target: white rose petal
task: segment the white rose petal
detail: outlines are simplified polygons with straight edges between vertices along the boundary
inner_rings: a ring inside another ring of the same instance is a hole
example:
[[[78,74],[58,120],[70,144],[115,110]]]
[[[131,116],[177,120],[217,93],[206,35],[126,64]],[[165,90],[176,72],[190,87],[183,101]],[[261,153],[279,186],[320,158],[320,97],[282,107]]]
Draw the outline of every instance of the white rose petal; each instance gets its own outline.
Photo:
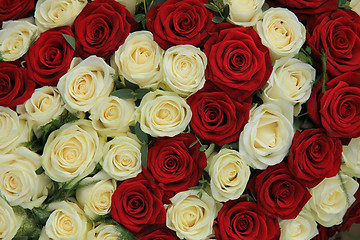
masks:
[[[220,152],[212,156],[208,160],[209,170],[209,174],[211,178],[210,185],[212,195],[215,200],[223,202],[239,198],[242,194],[245,188],[250,177],[250,167],[246,163],[242,155],[238,152],[234,150],[228,149],[221,149]]]
[[[117,240],[120,238],[121,234],[115,225],[111,225],[102,223],[101,224],[95,227],[95,228],[88,232],[87,236],[87,240]]]
[[[78,111],[88,111],[95,105],[105,97],[109,96],[114,87],[114,82],[112,78],[116,71],[110,67],[102,58],[95,56],[90,56],[79,63],[79,58],[74,58],[69,71],[63,76],[59,80],[57,87],[65,103],[65,108],[71,112]]]
[[[125,41],[114,54],[111,59],[111,65],[115,68],[117,72],[129,81],[138,85],[142,88],[151,88],[156,89],[162,78],[162,67],[161,67],[164,51],[153,39],[152,33],[148,31],[138,31],[129,34]]]
[[[179,96],[176,93],[157,90],[156,91],[147,93],[143,98],[135,114],[135,118],[140,124],[142,131],[149,134],[154,137],[165,136],[172,137],[184,131],[188,125],[191,119],[192,115],[191,109],[184,99]]]
[[[354,11],[358,14],[360,15],[360,0],[351,0],[350,3],[350,5],[349,5],[353,11]]]
[[[353,138],[347,146],[343,146],[342,158],[344,163],[341,166],[341,170],[345,173],[350,176],[359,178],[360,176],[360,138]]]
[[[168,48],[164,54],[163,65],[164,78],[163,81],[166,89],[176,92],[179,96],[186,97],[190,95],[203,87],[205,83],[205,71],[207,63],[207,59],[205,54],[198,48],[191,45],[178,45]]]
[[[264,4],[265,0],[223,0],[224,4],[229,4],[230,10],[229,16],[228,16],[227,20],[231,23],[236,25],[240,25],[246,27],[255,25],[261,16],[262,12],[262,7]]]
[[[18,230],[21,226],[23,221],[23,219],[15,214],[11,206],[1,197],[0,198],[0,239],[5,240],[11,240],[16,234]]]
[[[262,20],[258,21],[255,28],[259,35],[261,39],[263,44],[268,48],[270,52],[270,56],[273,61],[281,57],[292,57],[297,54],[304,43],[306,38],[306,30],[302,23],[297,19],[296,15],[287,9],[283,8],[271,8],[263,13]]]
[[[258,169],[265,169],[270,166],[280,163],[289,151],[294,133],[293,124],[293,107],[291,104],[284,102],[276,102],[279,104],[269,103],[264,103],[252,111],[248,122],[245,126],[243,131],[241,132],[239,142],[239,152],[244,153],[244,158],[251,167]]]
[[[217,215],[217,207],[213,198],[211,198],[208,194],[204,193],[200,199],[198,195],[198,191],[192,190],[181,192],[177,193],[174,197],[170,199],[171,203],[166,210],[167,211],[166,218],[166,226],[172,230],[176,231],[177,236],[181,239],[185,238],[189,240],[202,240],[207,238],[212,232],[213,222]]]
[[[317,228],[317,224],[311,214],[310,214],[306,211],[303,209],[298,215],[295,219],[285,220],[283,220],[279,222],[281,231],[280,238],[280,240],[309,240],[316,236],[319,233]]]
[[[354,179],[342,173],[335,176],[331,178],[326,178],[316,186],[309,190],[312,196],[308,203],[307,203],[311,210],[311,213],[316,221],[320,224],[326,227],[331,227],[337,225],[341,223],[345,214],[347,210],[355,200],[354,195],[358,189],[359,185]],[[344,192],[344,188],[346,189],[346,193]],[[339,175],[341,175],[341,181]]]

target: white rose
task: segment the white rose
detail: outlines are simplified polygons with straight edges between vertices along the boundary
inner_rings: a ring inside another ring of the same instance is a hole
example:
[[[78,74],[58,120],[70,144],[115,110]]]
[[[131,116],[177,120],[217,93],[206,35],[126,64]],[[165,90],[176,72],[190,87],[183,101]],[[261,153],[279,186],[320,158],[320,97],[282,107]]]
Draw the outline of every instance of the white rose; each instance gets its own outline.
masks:
[[[6,154],[0,156],[0,189],[1,195],[5,197],[9,204],[13,206],[19,205],[24,208],[32,209],[34,207],[39,207],[45,200],[47,198],[48,192],[47,186],[52,182],[44,173],[37,175],[35,171],[41,167],[41,157],[37,154],[24,147],[20,147],[13,152]]]
[[[350,6],[352,10],[356,12],[356,13],[360,15],[360,0],[351,0],[350,2]]]
[[[164,51],[153,39],[152,33],[148,31],[138,31],[129,34],[125,41],[114,54],[111,59],[111,64],[117,71],[121,75],[129,81],[138,85],[142,88],[151,88],[156,89],[162,78],[162,67],[161,67]]]
[[[3,28],[0,32],[0,48],[1,56],[3,61],[14,61],[22,57],[28,50],[32,41],[35,41],[38,36],[38,30],[36,26],[29,21],[24,19],[20,20],[3,22],[2,28]]]
[[[220,152],[210,157],[208,161],[209,169],[209,174],[211,178],[210,185],[212,195],[215,200],[222,202],[239,198],[242,194],[246,186],[250,176],[250,167],[246,163],[242,155],[237,151],[229,149],[221,149]]]
[[[140,124],[142,131],[149,134],[154,137],[165,136],[172,137],[184,131],[191,120],[192,114],[191,110],[189,106],[184,99],[179,96],[176,93],[157,90],[156,91],[147,93],[143,98],[135,114],[136,119]]]
[[[262,7],[264,4],[265,0],[223,0],[224,4],[229,4],[230,10],[229,17],[228,15],[227,21],[228,21],[233,24],[238,25],[244,26],[246,27],[255,25],[261,16],[262,12]]]
[[[263,44],[269,49],[270,56],[273,61],[281,57],[286,57],[284,56],[292,57],[297,54],[304,43],[306,38],[306,30],[302,23],[298,21],[296,15],[287,9],[283,8],[271,8],[264,12],[262,20],[258,21],[256,25],[256,29],[261,39]]]
[[[95,228],[88,232],[87,236],[87,240],[116,240],[120,239],[121,234],[115,225],[113,225],[101,223],[101,224],[95,227]]]
[[[79,63],[79,58],[74,58],[68,72],[60,78],[57,87],[65,103],[65,108],[71,112],[78,111],[89,111],[97,102],[110,95],[114,87],[114,82],[112,77],[115,73],[115,70],[109,66],[107,64],[102,58],[95,56],[90,56]]]
[[[346,175],[339,172],[340,173],[332,178],[326,178],[316,186],[309,190],[312,196],[308,203],[307,203],[311,209],[311,213],[316,221],[322,225],[326,227],[331,227],[340,224],[342,221],[343,217],[347,210],[352,204],[355,200],[354,195],[358,189],[359,185],[354,179]],[[339,175],[339,174],[341,175],[341,181]],[[344,193],[344,187],[346,190]]]
[[[358,178],[360,177],[360,138],[353,138],[347,146],[343,146],[343,150],[342,155],[343,163],[341,166],[341,170],[348,175],[353,177],[354,176]]]
[[[123,133],[129,131],[129,126],[134,124],[134,119],[135,105],[134,101],[130,100],[121,99],[115,96],[111,96],[105,98],[97,103],[90,111],[90,118],[95,129],[100,132],[108,136],[113,137]]]
[[[316,236],[319,233],[317,228],[317,224],[311,214],[310,214],[306,211],[303,209],[298,215],[295,219],[283,220],[279,222],[281,231],[280,238],[280,240],[309,240]]]
[[[11,206],[1,197],[0,198],[0,239],[5,240],[10,240],[14,237],[21,226],[24,219],[20,217],[15,214]]]
[[[105,144],[103,152],[105,153],[101,163],[103,168],[105,172],[118,181],[122,181],[131,178],[136,177],[141,171],[141,147],[140,143],[136,140],[134,136],[118,136],[113,139]]]
[[[270,103],[265,103],[252,110],[249,120],[240,135],[239,144],[239,152],[244,153],[244,158],[251,167],[258,169],[266,169],[269,165],[271,166],[280,163],[286,155],[291,145],[294,133],[293,124],[293,108],[291,104],[284,102],[278,102],[278,104]]]
[[[44,231],[43,235],[43,239],[62,239],[75,240],[86,239],[87,233],[91,229],[91,225],[89,224],[85,215],[83,211],[79,207],[76,203],[65,201],[57,202],[51,203],[47,209],[52,212],[46,222]]]
[[[263,91],[261,97],[264,102],[269,102],[275,99],[284,100],[290,103],[295,106],[294,114],[298,115],[301,110],[301,104],[305,103],[309,99],[311,92],[312,84],[315,79],[316,75],[316,70],[310,65],[299,60],[295,58],[281,58],[276,60],[274,64],[272,73],[267,82],[263,87]]]
[[[39,88],[35,89],[35,90],[30,99],[29,99],[23,104],[17,106],[17,113],[21,114],[21,118],[34,122],[33,128],[35,129],[40,126],[44,125],[48,123],[53,119],[57,119],[63,112],[65,108],[64,109],[64,104],[58,91],[56,87],[46,86]]]
[[[214,199],[204,192],[201,198],[197,195],[199,191],[191,190],[186,191],[177,193],[174,197],[170,199],[171,203],[167,208],[166,221],[166,226],[171,229],[175,231],[178,237],[182,239],[185,238],[188,240],[202,240],[207,238],[212,232],[213,222],[217,215],[217,207],[215,203]]]
[[[171,90],[175,92],[182,97],[186,97],[190,95],[203,87],[205,83],[205,71],[207,64],[207,59],[205,54],[198,48],[191,45],[178,45],[168,48],[164,55],[163,64],[163,68],[164,76],[163,80],[166,89]]]
[[[52,179],[58,182],[65,182],[75,178],[80,179],[88,175],[94,170],[102,155],[102,149],[105,142],[105,138],[99,135],[92,126],[91,121],[87,120],[78,120],[78,121],[64,125],[50,134],[45,145],[42,157],[43,159],[42,164],[46,174]]]
[[[23,119],[19,119],[17,113],[9,108],[0,106],[0,154],[4,154],[14,149],[22,143],[30,140],[31,131],[31,127],[27,121]]]
[[[39,0],[36,5],[35,12],[34,17],[35,15],[35,21],[41,32],[43,32],[49,29],[62,26],[71,26],[74,21],[79,14],[88,2],[85,0]]]

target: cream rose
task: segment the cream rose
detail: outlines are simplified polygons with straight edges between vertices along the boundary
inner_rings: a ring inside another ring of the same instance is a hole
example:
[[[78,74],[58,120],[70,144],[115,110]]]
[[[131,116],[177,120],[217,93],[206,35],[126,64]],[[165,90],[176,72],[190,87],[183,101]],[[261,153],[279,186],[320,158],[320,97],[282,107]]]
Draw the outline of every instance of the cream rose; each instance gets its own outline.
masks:
[[[24,208],[32,209],[34,207],[38,207],[46,200],[48,193],[48,185],[51,184],[51,180],[43,173],[39,175],[36,174],[36,170],[41,167],[41,157],[37,154],[24,147],[21,147],[8,154],[0,155],[1,162],[0,163],[0,193],[8,201],[10,205],[15,206],[19,205]]]
[[[340,172],[338,175],[331,178],[326,178],[316,186],[309,190],[312,196],[308,203],[307,203],[311,209],[311,213],[316,221],[322,225],[326,227],[331,227],[340,224],[342,221],[343,217],[347,210],[352,204],[355,200],[354,195],[358,189],[359,185],[354,179]],[[339,174],[340,174],[341,178],[340,180]],[[343,191],[345,187],[346,191]]]
[[[294,133],[293,124],[293,108],[291,104],[284,102],[278,102],[278,104],[270,103],[265,103],[252,110],[249,120],[240,135],[239,144],[239,152],[244,153],[244,158],[251,167],[258,169],[266,169],[269,165],[271,166],[280,163],[286,155],[291,145]]]
[[[38,0],[35,10],[35,20],[36,24],[42,32],[52,28],[63,26],[71,26],[75,19],[79,14],[88,2],[85,0]]]
[[[184,99],[177,95],[176,93],[158,90],[147,93],[143,98],[135,114],[136,119],[140,124],[142,131],[149,134],[154,137],[165,136],[172,137],[184,131],[191,119],[192,115],[191,109]]]
[[[281,231],[280,238],[280,240],[309,240],[316,236],[319,233],[317,228],[317,224],[311,214],[310,214],[306,211],[303,209],[298,215],[295,219],[285,220],[283,220],[279,222]]]
[[[360,177],[360,138],[353,138],[347,146],[343,146],[343,150],[342,155],[343,163],[341,166],[341,170],[348,175],[353,177],[354,176],[358,178]]]
[[[14,61],[22,57],[28,50],[32,41],[35,41],[39,34],[36,26],[29,21],[24,19],[20,20],[3,22],[2,28],[0,31],[0,48],[1,56],[3,61]]]
[[[229,149],[222,149],[218,153],[211,156],[208,160],[209,170],[209,174],[211,178],[210,185],[211,193],[215,200],[222,202],[239,198],[242,194],[246,186],[250,176],[250,167],[246,163],[242,155],[237,151]]]
[[[87,120],[79,120],[75,122],[66,124],[50,134],[44,147],[42,158],[43,159],[42,164],[46,174],[53,180],[59,182],[65,182],[74,179],[80,179],[88,175],[94,170],[102,155],[102,151],[105,141],[105,137],[99,135],[92,126],[91,121]]]
[[[191,45],[178,45],[168,48],[164,55],[163,64],[163,68],[164,76],[163,81],[165,86],[163,88],[176,92],[179,96],[186,97],[190,95],[203,87],[205,83],[205,71],[207,64],[207,60],[206,56],[200,49],[195,47]]]
[[[114,225],[107,224],[101,223],[102,224],[98,225],[90,231],[88,232],[87,236],[87,240],[116,240],[120,239],[121,234],[116,226]]]
[[[0,154],[4,154],[9,152],[14,149],[22,143],[30,140],[31,133],[31,129],[30,125],[27,121],[23,119],[19,119],[17,113],[9,108],[0,106]]]
[[[17,106],[16,110],[21,116],[21,118],[34,122],[33,128],[35,129],[40,126],[44,125],[48,123],[53,119],[57,119],[63,112],[65,108],[64,109],[64,104],[58,91],[56,87],[46,86],[39,88],[35,89],[35,90],[30,99],[29,99],[23,104]]]
[[[213,198],[211,198],[208,194],[204,193],[200,199],[198,196],[198,191],[192,190],[181,192],[177,193],[174,197],[170,199],[171,203],[167,208],[166,221],[166,226],[172,230],[176,231],[177,236],[181,239],[185,238],[188,240],[202,240],[207,238],[212,232],[213,222],[217,215],[217,207]]]
[[[283,8],[271,8],[265,11],[261,20],[257,22],[255,30],[256,29],[263,43],[269,50],[271,58],[273,61],[281,57],[292,57],[297,54],[304,43],[306,38],[306,30],[302,23],[298,21],[296,15],[287,9]]]
[[[350,2],[350,6],[352,10],[356,12],[356,13],[360,15],[360,0],[351,0]]]
[[[52,212],[49,217],[45,224],[45,228],[42,234],[43,239],[69,239],[73,240],[86,239],[87,233],[91,229],[91,225],[89,224],[85,215],[83,211],[79,207],[76,203],[65,201],[61,202],[57,202],[51,203],[47,209]]]
[[[138,85],[142,88],[151,88],[156,89],[162,78],[162,67],[161,67],[164,51],[153,39],[152,33],[148,31],[138,31],[129,34],[125,41],[114,54],[111,59],[111,64],[117,71],[121,75],[129,81]]]
[[[106,143],[103,151],[105,154],[101,162],[103,168],[105,172],[118,181],[122,181],[131,178],[136,177],[141,171],[141,146],[135,136],[130,135],[128,136],[119,136]]]
[[[59,80],[57,87],[65,103],[65,108],[71,112],[78,111],[88,111],[95,105],[105,97],[109,96],[114,87],[114,82],[112,77],[115,73],[115,70],[109,66],[107,64],[102,58],[95,56],[91,56],[80,62],[79,58],[74,58],[70,67],[70,70],[63,76]]]
[[[274,64],[272,73],[266,84],[264,85],[261,97],[264,102],[270,102],[276,99],[280,100],[284,100],[290,103],[295,106],[294,113],[297,116],[301,110],[301,104],[305,103],[309,99],[311,92],[312,84],[315,79],[316,75],[316,70],[310,65],[299,60],[295,58],[281,58],[276,60]]]
[[[90,118],[95,129],[100,132],[110,137],[114,137],[129,131],[129,126],[134,124],[134,119],[135,105],[134,101],[130,100],[121,99],[115,96],[111,96],[105,98],[97,103],[90,111]]]
[[[0,239],[5,240],[10,240],[14,237],[21,226],[23,221],[23,218],[15,214],[11,206],[1,197],[0,198]]]
[[[233,24],[238,25],[244,26],[246,27],[255,25],[261,16],[262,14],[262,7],[264,4],[265,0],[223,0],[224,4],[229,4],[230,10],[229,17],[228,15],[227,21]]]

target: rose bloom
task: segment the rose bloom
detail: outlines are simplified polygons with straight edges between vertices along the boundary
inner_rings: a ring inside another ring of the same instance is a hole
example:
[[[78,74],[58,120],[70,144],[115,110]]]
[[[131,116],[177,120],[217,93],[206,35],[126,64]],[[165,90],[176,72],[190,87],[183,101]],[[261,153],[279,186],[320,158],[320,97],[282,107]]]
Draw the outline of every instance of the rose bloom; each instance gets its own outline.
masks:
[[[214,227],[216,239],[243,239],[247,240],[256,239],[261,240],[274,239],[278,239],[280,233],[279,224],[275,218],[272,218],[263,213],[257,206],[255,202],[247,202],[243,198],[226,202],[220,210],[214,223]]]
[[[10,205],[15,206],[19,205],[24,208],[32,209],[34,207],[39,207],[44,202],[48,195],[48,190],[47,188],[51,181],[44,173],[38,175],[35,171],[41,167],[41,157],[37,154],[24,147],[19,147],[12,152],[4,155],[0,155],[0,177],[1,181],[0,186],[0,194],[8,201]]]
[[[102,101],[98,101],[96,105],[90,109],[90,115],[89,117],[92,121],[93,127],[99,132],[107,136],[114,137],[122,134],[128,131],[130,125],[134,125],[134,119],[135,105],[134,101],[125,99],[121,99],[117,97],[113,96],[108,96],[110,97],[105,97]]]
[[[317,125],[324,128],[329,136],[333,137],[352,138],[360,137],[360,113],[358,110],[360,107],[360,83],[358,80],[360,77],[360,73],[356,72],[349,72],[341,75],[330,80],[326,79],[325,90],[324,94],[322,90],[322,79],[319,80],[314,86],[309,100],[307,109],[310,116]]]
[[[316,61],[317,65],[321,70],[322,62],[322,53],[329,49],[326,61],[326,70],[327,74],[333,77],[352,71],[360,72],[360,63],[359,59],[360,53],[360,38],[359,34],[360,30],[360,16],[353,11],[345,9],[338,9],[335,11],[329,12],[312,16],[309,20],[307,26],[307,42],[311,49],[312,56]]]
[[[179,240],[179,238],[177,237],[175,232],[164,226],[164,227],[156,229],[156,230],[149,232],[146,231],[140,234],[142,235],[139,236],[139,240],[155,240],[153,239],[160,240]]]
[[[251,167],[258,169],[265,169],[270,166],[280,163],[288,153],[294,133],[293,126],[293,108],[289,103],[283,102],[279,102],[278,104],[272,103],[265,103],[256,108],[251,110],[249,121],[245,126],[243,131],[241,132],[239,140],[239,151],[244,154],[244,158]]]
[[[178,45],[168,48],[164,54],[163,65],[164,76],[163,79],[164,89],[171,90],[183,97],[187,97],[200,89],[204,86],[205,82],[205,71],[207,63],[207,59],[205,54],[198,48],[191,45]]]
[[[76,58],[73,59],[72,64],[69,71],[59,79],[57,86],[60,93],[65,103],[65,108],[71,112],[78,111],[88,111],[104,98],[109,96],[114,87],[114,83],[112,76],[115,72],[103,59],[95,56],[91,56],[83,60]]]
[[[36,6],[34,15],[36,24],[38,26],[40,31],[45,31],[52,28],[63,26],[71,26],[76,18],[88,2],[84,0],[38,0]]]
[[[108,224],[101,223],[95,227],[87,233],[87,240],[117,240],[121,237],[121,233],[117,226]]]
[[[358,138],[351,139],[350,143],[347,146],[343,146],[343,150],[342,155],[343,164],[341,166],[341,170],[348,175],[353,177],[354,176],[358,178],[360,177],[360,137]]]
[[[215,24],[215,26],[212,30],[212,35],[205,44],[203,50],[207,57],[208,61],[207,69],[205,73],[206,79],[214,83],[219,88],[231,97],[237,100],[242,101],[248,98],[254,92],[262,87],[266,82],[271,74],[272,68],[269,51],[261,42],[259,35],[251,28],[240,27],[225,23]]]
[[[22,104],[28,99],[29,99],[34,91],[36,85],[32,80],[28,78],[26,71],[27,70],[23,68],[19,68],[15,65],[10,63],[0,62],[0,106],[9,107],[13,108],[17,105]]]
[[[355,200],[354,195],[358,189],[359,185],[355,180],[348,176],[340,172],[338,175],[330,178],[326,178],[319,184],[313,188],[309,189],[312,196],[308,204],[311,210],[311,213],[316,221],[320,224],[326,227],[330,227],[341,223],[345,214],[347,210],[352,204]],[[344,193],[344,187],[347,190]]]
[[[68,123],[64,125],[50,134],[45,144],[42,157],[43,160],[42,165],[46,174],[53,180],[59,182],[65,182],[75,179],[80,179],[86,176],[92,172],[102,156],[102,150],[105,140],[105,138],[99,135],[92,126],[91,121],[87,120],[79,120],[72,123]]]
[[[115,179],[113,179],[103,171],[102,171],[91,177],[87,177],[81,180],[79,186],[76,191],[76,199],[81,207],[89,218],[93,219],[99,216],[104,215],[110,213],[111,199],[112,196],[117,187]]]
[[[185,238],[188,240],[204,240],[211,234],[213,230],[212,228],[214,219],[215,219],[218,211],[214,199],[210,197],[207,193],[203,193],[200,199],[198,195],[198,191],[194,190],[187,190],[189,191],[181,192],[177,193],[174,197],[170,199],[171,203],[166,210],[166,226],[171,229],[175,231],[177,236],[182,239]]]
[[[307,101],[311,94],[312,84],[315,80],[316,74],[316,70],[310,65],[299,60],[295,58],[281,58],[276,60],[273,67],[273,71],[271,75],[266,83],[263,88],[260,97],[265,102],[269,102],[279,100],[284,100],[290,103],[295,106],[294,112],[295,116],[299,114],[301,110],[301,105]]]
[[[45,86],[40,88],[35,89],[35,90],[30,99],[29,99],[23,104],[17,106],[16,110],[21,116],[21,118],[25,118],[28,122],[29,121],[35,122],[33,128],[35,129],[40,126],[44,125],[50,122],[54,119],[56,119],[63,113],[64,109],[64,104],[58,91],[56,87]]]
[[[250,167],[246,163],[241,154],[237,151],[229,149],[221,149],[220,152],[210,156],[208,160],[209,169],[208,171],[211,178],[210,185],[211,193],[215,200],[222,202],[225,202],[229,200],[237,199],[241,196],[244,191],[250,177]]]
[[[159,90],[147,93],[142,99],[140,105],[137,109],[135,113],[135,118],[140,124],[141,130],[149,134],[154,137],[165,136],[172,137],[184,131],[188,125],[191,119],[192,115],[191,109],[184,99],[177,95],[176,93]]]
[[[24,219],[21,217],[15,214],[13,208],[7,203],[8,202],[1,197],[0,198],[0,217],[1,221],[0,230],[0,239],[7,240],[9,240],[13,239],[17,232],[20,228]]]
[[[3,61],[14,61],[22,57],[28,50],[32,41],[38,37],[38,31],[37,26],[31,23],[31,21],[21,20],[13,21],[4,22],[1,30],[0,31],[0,47],[1,57]]]
[[[21,143],[29,141],[31,136],[31,127],[28,122],[23,119],[19,119],[17,113],[9,108],[4,107],[0,106],[0,154],[4,154],[9,152],[19,146]]]
[[[63,34],[74,36],[69,26],[64,27],[54,28],[41,33],[39,38],[35,42],[29,49],[28,54],[25,59],[27,63],[27,69],[29,78],[37,83],[42,86],[48,85],[55,86],[57,83],[60,77],[64,75],[68,70],[72,59],[74,54],[74,50],[67,42],[63,36]]]
[[[271,58],[273,61],[282,57],[292,57],[296,55],[304,43],[306,38],[306,30],[302,23],[298,21],[297,16],[286,8],[271,8],[265,11],[261,20],[257,22],[256,29],[264,45],[269,48]]]
[[[131,82],[138,85],[142,88],[149,88],[156,89],[162,78],[162,63],[164,51],[153,39],[153,34],[148,31],[138,31],[129,34],[125,41],[114,54],[111,59],[111,64],[120,76],[121,80],[126,79]]]
[[[138,24],[131,15],[125,6],[114,0],[97,0],[87,4],[75,20],[72,26],[72,28],[75,34],[77,53],[83,58],[89,57],[91,55],[96,55],[103,58],[107,61],[124,41],[127,36],[138,27]]]
[[[34,9],[35,5],[35,0],[16,0],[12,1],[1,1],[0,4],[0,27],[2,23],[4,21],[23,18],[27,16]]]
[[[262,14],[262,7],[264,4],[265,0],[252,0],[248,1],[236,0],[223,0],[224,4],[229,4],[230,10],[229,17],[228,15],[227,21],[231,23],[236,25],[240,25],[246,27],[255,25],[257,21],[258,21]]]

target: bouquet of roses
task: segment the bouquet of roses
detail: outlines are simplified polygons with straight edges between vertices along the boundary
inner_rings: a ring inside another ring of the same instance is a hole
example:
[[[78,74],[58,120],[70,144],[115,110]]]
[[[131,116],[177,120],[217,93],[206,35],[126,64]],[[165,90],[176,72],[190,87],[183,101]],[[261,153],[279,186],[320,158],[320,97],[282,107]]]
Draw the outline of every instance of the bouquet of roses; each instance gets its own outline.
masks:
[[[355,223],[360,223],[360,192],[357,180],[360,172],[360,0],[180,0],[14,0],[0,2],[0,177],[0,239],[179,239],[196,240],[219,239],[326,239],[339,237]]]

